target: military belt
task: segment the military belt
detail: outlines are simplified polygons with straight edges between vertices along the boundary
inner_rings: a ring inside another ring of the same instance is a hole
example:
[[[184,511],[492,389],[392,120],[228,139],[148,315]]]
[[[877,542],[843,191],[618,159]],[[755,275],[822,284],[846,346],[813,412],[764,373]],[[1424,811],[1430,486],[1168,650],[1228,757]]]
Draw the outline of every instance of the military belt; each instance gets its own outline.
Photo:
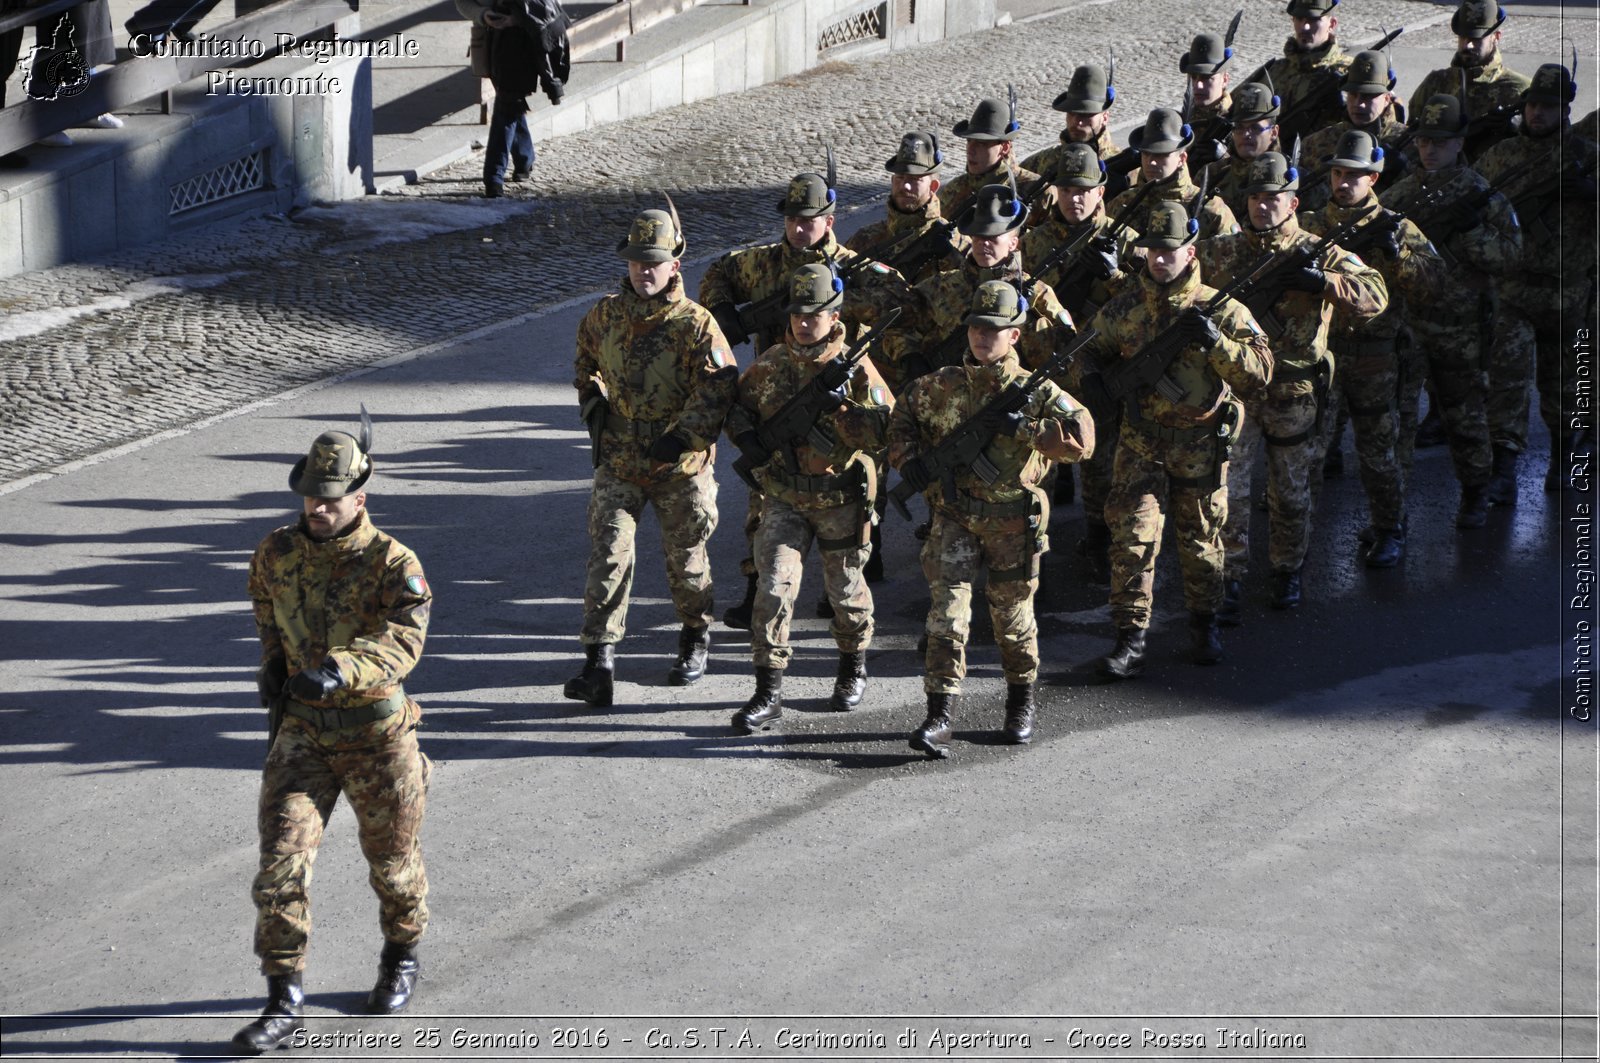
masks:
[[[1294,383],[1314,380],[1320,373],[1318,362],[1307,366],[1275,366],[1271,379],[1270,384]]]
[[[368,705],[351,708],[320,708],[290,699],[285,699],[283,706],[284,713],[311,723],[320,730],[336,730],[359,726],[385,719],[401,711],[407,700],[404,691],[400,690],[386,698]]]
[[[1154,421],[1129,418],[1127,424],[1141,434],[1149,438],[1169,443],[1182,444],[1209,438],[1216,434],[1216,424],[1214,416],[1201,424],[1190,427],[1172,427]]]
[[[958,491],[955,499],[945,499],[943,504],[957,512],[982,519],[1000,519],[1030,516],[1033,511],[1033,499],[1026,497],[1010,502],[992,502],[980,499],[965,492]]]
[[[636,440],[646,443],[653,442],[664,434],[670,425],[670,420],[650,421],[635,419],[611,412],[606,415],[606,431],[614,434],[631,437]]]
[[[1342,338],[1331,345],[1336,359],[1358,359],[1376,357],[1386,357],[1396,353],[1396,337],[1391,337],[1367,339]]]
[[[771,465],[766,470],[767,474],[789,489],[806,493],[823,493],[833,491],[851,491],[860,485],[860,473],[808,475],[790,473],[778,465]]]

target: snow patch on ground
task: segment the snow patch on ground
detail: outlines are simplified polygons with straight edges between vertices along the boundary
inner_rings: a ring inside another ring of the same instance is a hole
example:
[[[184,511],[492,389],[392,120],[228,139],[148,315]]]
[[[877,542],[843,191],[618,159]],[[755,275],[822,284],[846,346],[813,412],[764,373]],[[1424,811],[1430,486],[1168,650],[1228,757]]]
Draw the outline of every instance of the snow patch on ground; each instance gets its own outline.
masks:
[[[323,249],[326,254],[346,254],[387,244],[419,240],[441,234],[498,225],[513,216],[531,211],[538,201],[510,198],[493,201],[485,200],[468,203],[396,197],[370,197],[333,206],[308,208],[297,215],[297,221],[336,226],[346,238]]]
[[[40,334],[65,325],[78,318],[99,313],[124,310],[143,300],[167,293],[214,287],[240,274],[228,273],[159,277],[137,282],[115,295],[104,296],[83,304],[10,314],[0,318],[0,343]]]

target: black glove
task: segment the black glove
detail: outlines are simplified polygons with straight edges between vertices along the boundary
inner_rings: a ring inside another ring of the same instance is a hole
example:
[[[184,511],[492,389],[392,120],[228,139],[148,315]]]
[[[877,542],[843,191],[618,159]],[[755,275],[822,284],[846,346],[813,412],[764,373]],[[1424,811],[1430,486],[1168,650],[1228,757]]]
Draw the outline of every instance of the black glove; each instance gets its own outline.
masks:
[[[770,460],[772,452],[761,443],[758,433],[752,430],[740,434],[734,441],[743,456],[754,466],[762,466]]]
[[[924,460],[920,457],[914,457],[903,464],[900,469],[902,479],[916,491],[921,492],[926,490],[932,482],[932,478]]]
[[[1481,210],[1476,206],[1466,201],[1458,201],[1441,209],[1440,218],[1448,232],[1467,233],[1479,227],[1483,221]]]
[[[740,320],[737,308],[731,303],[722,303],[708,308],[731,347],[737,346],[747,341],[749,337]]]
[[[1090,240],[1082,259],[1087,270],[1093,278],[1103,281],[1108,280],[1116,274],[1120,267],[1115,240],[1108,236],[1100,235]]]
[[[1385,259],[1391,262],[1397,261],[1400,255],[1401,245],[1398,229],[1394,229],[1379,235],[1374,246],[1379,254]]]
[[[1314,263],[1308,263],[1288,273],[1286,279],[1286,288],[1315,294],[1323,293],[1326,286],[1326,276],[1321,267]]]
[[[1214,139],[1199,139],[1190,148],[1188,152],[1188,164],[1192,167],[1203,167],[1211,165],[1225,157],[1225,147],[1221,141]]]
[[[266,707],[281,694],[287,678],[287,666],[285,658],[280,655],[266,661],[258,668],[256,679],[262,707]]]
[[[1009,411],[998,415],[996,425],[996,434],[1015,438],[1020,436],[1028,424],[1027,418],[1021,413],[1017,411]]]
[[[1208,351],[1220,341],[1221,333],[1217,325],[1197,307],[1191,305],[1180,314],[1178,324],[1179,334],[1187,344],[1193,345]]]
[[[664,434],[651,445],[648,451],[648,455],[652,460],[665,464],[676,464],[679,459],[687,448],[686,443],[672,431]]]
[[[594,393],[582,401],[580,409],[580,416],[583,422],[590,428],[591,432],[603,427],[610,411],[608,400],[602,394]]]
[[[344,685],[344,680],[333,658],[326,658],[320,668],[315,671],[301,670],[288,680],[285,690],[289,697],[300,702],[317,702],[326,700],[338,689]]]

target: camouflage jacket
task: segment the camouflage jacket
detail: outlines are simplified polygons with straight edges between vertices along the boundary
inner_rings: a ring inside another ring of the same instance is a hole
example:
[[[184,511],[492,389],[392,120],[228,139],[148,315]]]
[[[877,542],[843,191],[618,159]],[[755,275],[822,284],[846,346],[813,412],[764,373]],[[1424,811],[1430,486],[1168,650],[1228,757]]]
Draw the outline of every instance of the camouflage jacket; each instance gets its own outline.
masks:
[[[1550,136],[1534,137],[1522,132],[1498,143],[1480,158],[1477,168],[1487,181],[1506,190],[1524,234],[1518,267],[1500,279],[1501,298],[1536,318],[1578,312],[1595,280],[1596,203],[1593,198],[1562,194],[1562,176],[1581,169],[1596,177],[1596,144],[1568,128]]]
[[[999,279],[1018,284],[1029,302],[1028,319],[1023,327],[1018,349],[1024,363],[1031,369],[1046,362],[1074,328],[1072,318],[1048,284],[1021,285],[1019,255],[1008,263],[981,269],[968,254],[959,270],[938,275],[912,288],[913,298],[907,312],[899,321],[906,326],[886,336],[883,351],[890,376],[903,386],[911,362],[918,356],[935,369],[964,359],[967,351],[963,321],[969,311],[973,295],[982,282]]]
[[[845,244],[849,250],[884,262],[900,271],[910,284],[915,284],[938,273],[959,269],[961,260],[970,246],[970,239],[951,228],[946,238],[939,240],[932,255],[921,254],[918,238],[927,235],[942,219],[938,197],[932,195],[920,211],[905,212],[888,202],[885,220],[868,225],[857,231]],[[900,258],[916,249],[924,260],[908,275],[893,258]]]
[[[730,252],[712,263],[701,280],[698,299],[703,306],[741,305],[787,292],[788,279],[799,266],[832,261],[837,269],[845,269],[858,258],[857,254],[839,243],[831,230],[813,247],[797,250],[785,240]],[[855,275],[846,289],[841,317],[852,335],[869,328],[891,307],[903,305],[909,297],[909,287],[899,273],[877,264],[869,264]],[[782,323],[769,335],[764,332],[751,338],[756,352],[781,342],[787,329],[787,316],[780,311],[774,319]]]
[[[754,472],[763,492],[801,509],[831,508],[875,497],[876,464],[872,457],[884,450],[893,398],[869,357],[861,362],[850,378],[843,407],[818,418],[824,434],[834,443],[825,453],[804,442],[793,448],[794,472],[803,476],[836,476],[852,471],[861,478],[861,486],[852,490],[841,488],[822,491],[804,490],[792,480],[785,453],[779,452]],[[739,380],[739,398],[728,416],[727,433],[731,440],[757,428],[809,384],[821,365],[840,356],[846,349],[845,329],[838,325],[823,342],[800,347],[790,333],[784,342],[764,351]]]
[[[1211,195],[1225,203],[1236,219],[1248,217],[1246,188],[1249,183],[1249,172],[1252,161],[1244,159],[1238,155],[1230,137],[1225,146],[1225,157],[1208,168],[1208,185]],[[1282,151],[1282,147],[1275,133],[1271,142],[1263,151]]]
[[[1453,267],[1465,267],[1455,271],[1456,277],[1482,290],[1496,278],[1520,267],[1523,243],[1518,216],[1505,196],[1496,191],[1480,211],[1483,223],[1466,232],[1453,231],[1439,215],[1439,209],[1490,188],[1489,182],[1468,165],[1461,164],[1429,174],[1419,169],[1401,180],[1384,195],[1385,207],[1405,213],[1423,232]]]
[[[1029,156],[1021,162],[1024,168],[1041,174],[1047,183],[1053,178],[1063,146],[1072,142],[1067,131],[1063,130],[1059,136],[1059,142]],[[1100,160],[1108,164],[1123,152],[1111,138],[1109,125],[1090,142]],[[1108,201],[1129,186],[1129,176],[1114,169],[1108,176],[1106,197]],[[1045,202],[1053,202],[1054,192],[1052,188],[1050,193],[1043,197]]]
[[[1230,387],[1245,396],[1260,392],[1271,377],[1274,363],[1266,338],[1245,306],[1229,298],[1211,315],[1222,336],[1208,351],[1192,345],[1179,352],[1165,374],[1184,391],[1182,402],[1173,402],[1154,389],[1123,401],[1133,406],[1131,419],[1177,428],[1193,428],[1214,416],[1228,397]],[[1111,299],[1090,324],[1097,335],[1079,350],[1083,366],[1104,369],[1120,359],[1131,359],[1149,342],[1174,323],[1185,308],[1214,299],[1218,290],[1201,283],[1201,270],[1195,266],[1165,286],[1142,272],[1137,285]]]
[[[575,380],[580,406],[597,393],[607,398],[611,413],[601,442],[600,460],[619,479],[640,483],[693,476],[714,460],[713,447],[736,390],[737,369],[725,338],[709,311],[686,297],[681,276],[675,275],[665,291],[649,299],[639,297],[625,278],[618,291],[603,297],[584,317],[577,332]],[[674,468],[661,468],[646,452],[666,432],[675,432],[687,445]]]
[[[1323,294],[1292,290],[1284,291],[1271,306],[1283,330],[1274,336],[1274,327],[1262,312],[1254,313],[1259,326],[1267,332],[1274,359],[1273,391],[1281,395],[1310,389],[1317,362],[1331,359],[1326,341],[1334,307],[1342,307],[1353,324],[1363,324],[1380,314],[1388,305],[1387,289],[1381,274],[1354,255],[1335,244],[1325,248],[1318,261],[1330,284]],[[1221,288],[1248,272],[1264,255],[1315,242],[1315,237],[1301,229],[1292,216],[1274,230],[1264,233],[1251,229],[1198,244],[1202,273]]]
[[[1308,96],[1317,93],[1331,83],[1336,91],[1324,94],[1323,104],[1311,112],[1294,117],[1291,122],[1305,135],[1343,120],[1347,114],[1338,86],[1343,84],[1352,59],[1334,39],[1315,49],[1303,50],[1291,36],[1285,42],[1282,56],[1269,62],[1264,68],[1269,73],[1274,91],[1281,99],[1286,112]],[[1250,80],[1260,80],[1259,75],[1253,74]]]
[[[1300,211],[1304,213],[1320,211],[1331,199],[1331,168],[1328,164],[1342,135],[1358,127],[1347,120],[1314,132],[1302,141],[1301,156],[1306,174],[1301,178],[1299,191]],[[1386,113],[1375,122],[1359,128],[1376,138],[1385,152],[1385,165],[1378,183],[1379,192],[1389,188],[1408,172],[1420,165],[1415,145],[1408,143],[1398,158],[1390,147],[1407,134],[1405,125]]]
[[[1087,411],[1054,383],[1046,381],[1034,391],[1023,411],[1024,424],[1017,436],[995,436],[984,452],[1000,473],[990,485],[968,469],[955,474],[956,491],[988,503],[1009,503],[1032,497],[1042,513],[1047,502],[1037,486],[1053,462],[1075,462],[1092,456],[1095,440],[1093,423]],[[980,410],[1011,382],[1027,376],[1013,351],[992,365],[978,365],[969,355],[961,365],[945,367],[914,382],[896,405],[889,426],[889,462],[898,469],[912,458],[931,449]],[[935,482],[928,490],[928,497],[945,515],[968,527],[1004,524],[1009,518],[976,518],[949,508],[942,483]]]
[[[1398,257],[1392,261],[1375,249],[1368,249],[1360,229],[1346,243],[1360,247],[1359,254],[1383,276],[1389,298],[1388,306],[1378,316],[1360,321],[1341,306],[1335,308],[1328,342],[1336,355],[1351,348],[1351,341],[1392,340],[1405,326],[1406,298],[1452,303],[1459,314],[1472,314],[1471,304],[1462,291],[1449,283],[1448,268],[1422,232],[1407,219],[1401,219],[1397,236],[1400,249]],[[1298,222],[1305,231],[1319,238],[1355,219],[1374,217],[1383,210],[1376,195],[1370,195],[1364,202],[1348,208],[1330,202],[1318,212],[1301,212]]]
[[[1436,69],[1426,75],[1411,96],[1408,109],[1413,120],[1419,118],[1430,96],[1441,94],[1460,97],[1462,76],[1466,75],[1466,115],[1475,124],[1469,128],[1465,150],[1469,161],[1474,161],[1493,145],[1513,133],[1512,119],[1521,113],[1521,93],[1530,85],[1530,78],[1506,67],[1498,47],[1487,63],[1480,67],[1463,64],[1458,53],[1447,68]]]
[[[1198,185],[1189,177],[1186,168],[1180,167],[1175,173],[1159,182],[1129,218],[1129,223],[1136,231],[1143,232],[1147,229],[1150,213],[1158,203],[1165,201],[1182,201],[1187,207],[1199,191]],[[1202,240],[1239,231],[1239,224],[1233,210],[1214,196],[1209,196],[1201,209],[1198,219],[1200,223],[1199,236]],[[1109,214],[1116,217],[1139,192],[1140,187],[1145,183],[1141,173],[1134,178],[1131,187],[1116,196],[1106,207]]]
[[[310,538],[303,522],[278,528],[263,538],[250,561],[248,587],[264,662],[282,656],[289,674],[317,669],[331,657],[345,683],[319,708],[355,709],[393,696],[421,657],[431,609],[431,592],[418,557],[402,544],[374,528],[365,509],[346,533],[323,543]],[[285,715],[281,726],[303,730],[334,749],[351,749],[372,745],[415,726],[420,711],[408,698],[405,710],[375,722],[324,731],[308,721]]]
[[[1038,172],[1008,157],[989,170],[977,175],[964,172],[939,190],[938,197],[943,216],[955,221],[962,209],[969,205],[982,187],[992,184],[1007,184],[1009,174],[1014,173],[1019,194],[1026,200],[1037,187],[1042,178]]]
[[[1049,285],[1075,319],[1087,320],[1117,292],[1127,285],[1138,264],[1133,242],[1139,235],[1131,226],[1124,226],[1115,238],[1118,256],[1123,266],[1108,280],[1091,279],[1081,270],[1072,269],[1069,263],[1059,263],[1042,276],[1036,271],[1057,248],[1079,237],[1087,226],[1099,233],[1109,229],[1112,222],[1102,203],[1090,218],[1075,225],[1068,223],[1053,204],[1048,210],[1042,223],[1028,231],[1021,243],[1024,271]],[[1066,287],[1062,287],[1064,269],[1073,283]]]

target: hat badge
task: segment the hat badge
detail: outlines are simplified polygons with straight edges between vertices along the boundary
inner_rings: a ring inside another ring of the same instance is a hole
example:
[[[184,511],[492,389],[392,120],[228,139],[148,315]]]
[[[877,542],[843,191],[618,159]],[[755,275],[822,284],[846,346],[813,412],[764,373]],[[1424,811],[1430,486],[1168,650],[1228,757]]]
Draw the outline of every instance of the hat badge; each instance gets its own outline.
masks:
[[[1000,309],[1000,292],[998,288],[986,289],[982,294],[982,306],[985,311],[994,311]]]
[[[1424,107],[1424,120],[1429,123],[1438,123],[1443,121],[1445,117],[1446,107],[1443,103],[1433,103]]]
[[[636,235],[638,243],[654,243],[657,238],[657,223],[655,219],[640,218],[636,222]]]
[[[316,470],[319,475],[331,476],[337,474],[339,463],[339,449],[332,445],[315,444],[315,452]]]
[[[798,202],[806,200],[807,196],[807,184],[803,178],[797,177],[791,180],[788,190],[788,200]]]

